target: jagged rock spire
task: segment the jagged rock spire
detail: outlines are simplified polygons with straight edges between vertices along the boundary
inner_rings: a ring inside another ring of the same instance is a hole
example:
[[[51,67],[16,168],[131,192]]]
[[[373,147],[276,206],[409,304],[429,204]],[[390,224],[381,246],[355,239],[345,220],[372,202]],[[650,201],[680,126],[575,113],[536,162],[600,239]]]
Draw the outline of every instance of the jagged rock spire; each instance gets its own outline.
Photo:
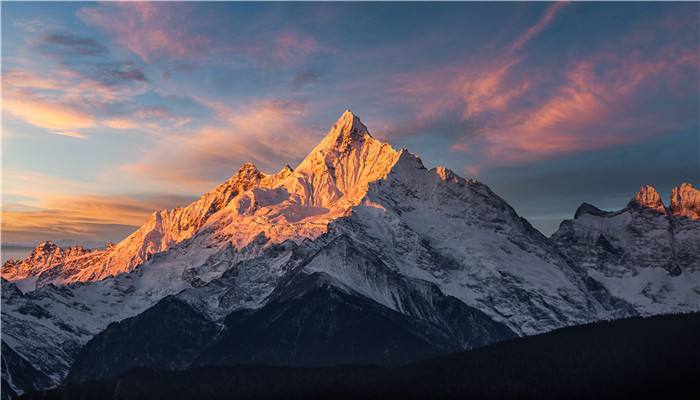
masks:
[[[654,187],[649,185],[643,185],[638,192],[629,203],[629,206],[637,208],[644,208],[654,210],[661,213],[666,213],[666,209],[661,197]]]
[[[696,220],[700,219],[700,190],[696,189],[689,183],[684,183],[672,189],[670,209],[673,215],[685,217]]]

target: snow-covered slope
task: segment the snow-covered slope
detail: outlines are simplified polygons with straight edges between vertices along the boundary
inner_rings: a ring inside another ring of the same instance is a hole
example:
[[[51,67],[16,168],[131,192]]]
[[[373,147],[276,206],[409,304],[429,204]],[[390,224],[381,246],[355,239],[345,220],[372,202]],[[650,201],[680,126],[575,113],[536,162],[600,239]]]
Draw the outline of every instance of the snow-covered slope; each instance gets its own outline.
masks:
[[[100,280],[130,271],[156,254],[166,251],[175,245],[193,236],[211,216],[225,207],[237,195],[253,188],[273,188],[290,175],[291,171],[288,167],[273,175],[263,174],[251,164],[244,164],[238,172],[225,182],[186,207],[154,212],[139,229],[119,243],[100,250],[88,251],[76,246],[65,250],[50,242],[42,243],[25,260],[9,261],[2,267],[2,278],[12,281],[30,278],[39,287],[51,284],[62,284]],[[34,287],[25,284],[29,290]]]
[[[629,303],[641,314],[654,314],[696,310],[700,310],[700,220],[695,212],[700,193],[688,183],[673,189],[670,210],[665,207],[659,195],[653,187],[644,185],[625,208],[616,212],[606,212],[584,203],[577,211],[573,220],[564,221],[552,238],[560,250],[580,273],[598,282],[612,294]]]
[[[502,327],[519,335],[543,332],[562,326],[643,313],[697,309],[698,299],[659,298],[664,307],[639,303],[627,295],[627,280],[602,281],[586,263],[600,261],[586,252],[589,242],[571,238],[570,249],[559,232],[552,242],[533,228],[483,183],[463,179],[442,166],[427,170],[417,156],[374,139],[357,117],[347,110],[313,151],[293,170],[287,167],[275,174],[264,174],[251,164],[245,164],[234,176],[187,207],[155,212],[142,227],[120,243],[105,250],[68,252],[48,246],[42,255],[3,265],[2,342],[55,384],[65,377],[79,349],[111,323],[141,314],[167,296],[188,304],[195,312],[221,328],[226,317],[242,310],[262,310],[273,300],[281,285],[304,276],[323,276],[324,287],[333,286],[329,293],[352,293],[353,303],[387,308],[376,315],[398,314],[430,325],[458,341],[462,348],[503,338],[502,331],[474,330],[469,323],[451,318],[444,299],[455,299],[484,317],[480,327]],[[645,191],[635,204],[650,204],[674,227],[673,240],[658,242],[658,254],[641,244],[638,258],[663,267],[662,271],[673,275],[675,269],[666,267],[669,257],[697,260],[697,221],[668,216],[658,205],[653,192]],[[698,198],[686,187],[675,194],[677,214],[692,215]],[[694,288],[694,276],[680,274],[673,283]],[[22,366],[16,364],[3,367],[3,379]],[[587,205],[588,214],[606,214]],[[658,237],[667,226],[659,222]]]

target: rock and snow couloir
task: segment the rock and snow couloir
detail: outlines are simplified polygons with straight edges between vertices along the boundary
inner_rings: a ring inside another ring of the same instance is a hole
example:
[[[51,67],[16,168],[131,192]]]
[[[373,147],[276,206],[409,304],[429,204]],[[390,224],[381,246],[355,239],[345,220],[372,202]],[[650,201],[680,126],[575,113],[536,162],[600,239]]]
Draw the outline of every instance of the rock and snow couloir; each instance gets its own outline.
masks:
[[[146,311],[164,298],[187,305],[202,324],[222,325],[235,312],[253,313],[242,320],[271,318],[282,306],[279,300],[307,298],[311,276],[316,286],[336,288],[323,294],[338,301],[371,307],[384,322],[406,317],[405,326],[429,326],[433,336],[420,338],[419,342],[468,348],[508,337],[508,333],[524,335],[547,331],[558,327],[636,314],[697,310],[700,306],[697,267],[698,220],[691,218],[698,209],[698,192],[687,184],[674,191],[670,216],[654,189],[646,187],[624,211],[610,214],[587,204],[579,208],[573,221],[564,222],[552,241],[541,234],[481,182],[463,179],[444,167],[426,169],[417,156],[374,139],[359,119],[347,110],[325,137],[294,170],[288,167],[273,175],[262,173],[253,164],[245,164],[233,177],[186,207],[156,212],[134,233],[110,249],[8,263],[3,268],[3,342],[55,385],[63,379],[77,356],[87,370],[104,361],[87,358],[79,350],[100,332],[106,332],[90,345],[111,345],[107,338],[123,338],[124,326],[107,324],[133,317],[128,326],[153,326]],[[8,380],[13,368],[3,368],[3,379]],[[303,282],[291,290],[288,282]],[[469,316],[467,320],[455,319],[455,315]]]

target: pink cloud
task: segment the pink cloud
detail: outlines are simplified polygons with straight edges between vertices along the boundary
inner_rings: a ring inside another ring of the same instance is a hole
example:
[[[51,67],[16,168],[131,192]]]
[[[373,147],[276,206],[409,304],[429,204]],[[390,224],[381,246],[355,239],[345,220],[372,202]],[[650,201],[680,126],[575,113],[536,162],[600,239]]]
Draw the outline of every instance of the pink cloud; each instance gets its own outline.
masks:
[[[288,63],[302,57],[304,57],[321,50],[322,48],[316,39],[308,36],[304,36],[297,33],[288,32],[280,34],[273,39],[274,45],[272,49],[275,58],[283,62]]]
[[[656,44],[644,52],[632,50],[624,52],[609,46],[584,56],[562,60],[562,76],[543,73],[525,61],[528,57],[516,51],[549,25],[563,5],[557,3],[549,7],[544,17],[513,42],[512,51],[487,62],[445,66],[430,70],[397,76],[387,98],[393,102],[408,105],[411,117],[392,127],[390,135],[415,134],[438,132],[453,140],[450,151],[475,156],[483,166],[504,165],[531,161],[573,152],[593,150],[640,141],[655,135],[689,126],[689,117],[678,118],[680,111],[655,111],[654,95],[680,102],[690,94],[687,82],[698,82],[698,53],[681,42],[672,42],[659,47],[654,37],[634,31],[619,40],[631,49],[643,47],[650,42]],[[665,23],[658,29],[680,29]]]
[[[555,2],[549,6],[539,21],[514,40],[510,46],[510,51],[516,51],[522,48],[532,39],[548,27],[553,21],[557,13],[564,7],[570,3],[567,2]]]
[[[456,142],[450,147],[450,151],[455,152],[466,152],[470,150],[472,146],[469,146],[469,144],[462,142]]]
[[[83,21],[108,33],[116,43],[137,55],[147,63],[162,57],[178,59],[195,58],[208,54],[218,53],[227,54],[232,57],[245,57],[266,64],[277,65],[281,63],[287,65],[301,61],[310,55],[319,52],[332,50],[320,44],[316,38],[296,32],[288,31],[273,33],[267,31],[258,36],[255,41],[242,41],[235,37],[227,37],[225,41],[198,33],[204,26],[199,26],[204,19],[193,19],[191,15],[196,14],[191,5],[185,3],[153,2],[117,2],[100,4],[96,7],[87,7],[78,11],[78,15]]]
[[[184,3],[134,2],[114,2],[79,10],[78,16],[87,23],[100,28],[110,33],[116,42],[139,56],[147,62],[159,57],[164,56],[175,58],[184,58],[199,54],[211,43],[207,37],[192,32],[188,28],[191,22],[190,6]]]
[[[693,60],[672,55],[684,51],[670,48],[663,52],[666,56],[648,60],[637,54],[602,53],[574,63],[567,72],[565,81],[556,92],[535,107],[512,110],[507,116],[483,130],[481,138],[486,142],[490,163],[507,163],[527,161],[558,154],[597,149],[641,140],[675,127],[681,127],[684,121],[675,121],[675,115],[665,114],[647,114],[640,112],[648,99],[640,96],[640,90],[647,85],[661,90],[665,80],[683,73],[682,67],[692,67]]]

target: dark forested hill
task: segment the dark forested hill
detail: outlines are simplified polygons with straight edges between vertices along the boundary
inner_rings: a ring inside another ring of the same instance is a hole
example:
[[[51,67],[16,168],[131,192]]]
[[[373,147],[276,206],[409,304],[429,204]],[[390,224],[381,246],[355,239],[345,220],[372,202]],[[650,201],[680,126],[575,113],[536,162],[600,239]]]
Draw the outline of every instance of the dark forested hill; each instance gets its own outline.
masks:
[[[700,383],[697,377],[700,366],[700,313],[619,320],[561,329],[546,334],[507,341],[479,349],[398,367],[349,366],[328,368],[290,368],[255,366],[227,367],[206,367],[183,371],[161,371],[149,369],[134,369],[112,380],[63,387],[52,391],[32,393],[21,397],[27,399],[172,399],[319,398],[560,398],[696,398],[700,395]]]

